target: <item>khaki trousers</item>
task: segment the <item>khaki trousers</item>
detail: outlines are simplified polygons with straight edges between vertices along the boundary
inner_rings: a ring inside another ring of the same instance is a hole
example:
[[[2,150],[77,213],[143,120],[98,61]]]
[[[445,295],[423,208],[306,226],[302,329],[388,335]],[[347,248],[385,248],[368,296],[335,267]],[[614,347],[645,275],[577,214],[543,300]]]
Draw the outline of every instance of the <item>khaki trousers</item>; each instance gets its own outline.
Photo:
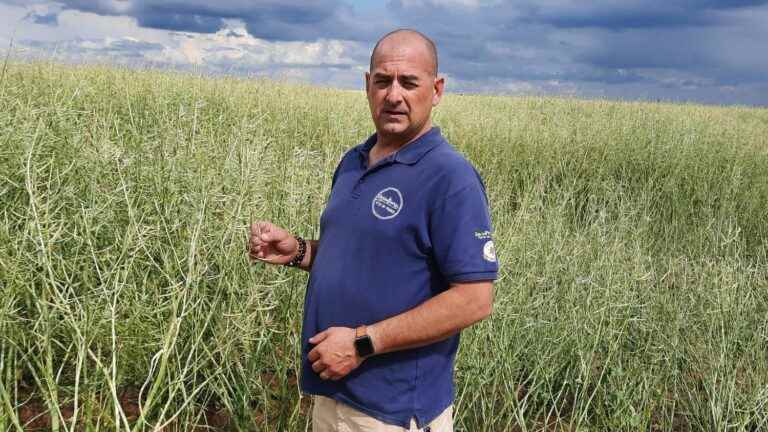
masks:
[[[451,405],[428,425],[421,429],[417,428],[415,420],[411,420],[410,428],[405,428],[384,423],[344,404],[323,396],[313,396],[314,403],[312,415],[312,432],[397,432],[410,431],[433,432],[453,432],[452,407]]]

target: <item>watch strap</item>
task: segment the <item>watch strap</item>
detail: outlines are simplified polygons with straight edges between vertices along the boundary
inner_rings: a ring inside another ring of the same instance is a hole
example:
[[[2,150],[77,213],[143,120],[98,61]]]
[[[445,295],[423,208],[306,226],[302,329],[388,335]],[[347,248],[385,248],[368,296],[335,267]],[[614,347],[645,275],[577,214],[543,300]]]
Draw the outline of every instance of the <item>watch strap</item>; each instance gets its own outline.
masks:
[[[356,339],[362,337],[367,336],[367,327],[364,325],[360,325],[362,326],[358,326],[355,330],[355,337]]]
[[[365,325],[361,325],[355,329],[355,338],[354,345],[356,352],[360,357],[365,358],[371,356],[375,353],[375,348],[372,340],[367,333],[367,329]]]

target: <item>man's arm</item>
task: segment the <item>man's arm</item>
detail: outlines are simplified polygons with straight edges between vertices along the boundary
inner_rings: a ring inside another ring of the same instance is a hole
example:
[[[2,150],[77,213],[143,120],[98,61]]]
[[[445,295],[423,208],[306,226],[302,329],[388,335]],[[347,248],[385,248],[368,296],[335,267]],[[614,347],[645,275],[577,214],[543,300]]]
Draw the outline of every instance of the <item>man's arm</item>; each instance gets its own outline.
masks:
[[[369,326],[367,330],[377,354],[418,347],[438,342],[491,315],[493,300],[493,285],[491,281],[476,281],[478,282],[455,283],[447,290],[423,303],[417,307],[403,313]]]
[[[489,281],[453,283],[449,289],[408,311],[368,326],[368,333],[373,343],[376,355],[388,352],[418,347],[440,341],[489,316],[492,310],[493,298],[493,283]],[[358,356],[354,347],[355,329],[343,327],[332,327],[308,339],[315,346],[308,356],[314,371],[320,374],[320,378],[337,380],[342,378],[361,364],[365,360]]]

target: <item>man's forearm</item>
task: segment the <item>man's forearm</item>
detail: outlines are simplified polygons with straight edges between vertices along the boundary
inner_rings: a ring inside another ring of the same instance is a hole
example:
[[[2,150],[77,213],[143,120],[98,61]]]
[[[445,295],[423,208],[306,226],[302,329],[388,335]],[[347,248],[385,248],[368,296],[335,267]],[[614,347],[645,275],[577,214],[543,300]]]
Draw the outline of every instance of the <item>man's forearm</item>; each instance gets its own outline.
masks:
[[[423,346],[440,341],[481,320],[490,315],[493,301],[493,285],[491,281],[481,281],[455,284],[449,289],[414,308],[398,315],[368,326],[368,333],[372,340],[377,354]]]

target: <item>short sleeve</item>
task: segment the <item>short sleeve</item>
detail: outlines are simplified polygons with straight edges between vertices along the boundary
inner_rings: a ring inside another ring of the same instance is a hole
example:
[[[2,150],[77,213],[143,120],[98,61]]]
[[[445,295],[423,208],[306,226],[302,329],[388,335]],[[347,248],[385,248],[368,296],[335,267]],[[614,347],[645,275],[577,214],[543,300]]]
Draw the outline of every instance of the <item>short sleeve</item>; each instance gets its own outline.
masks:
[[[430,239],[435,260],[440,271],[448,282],[463,282],[485,280],[496,280],[498,271],[498,264],[492,237],[492,228],[488,203],[482,183],[477,179],[446,197],[435,205],[430,218]]]
[[[350,154],[354,151],[354,147],[353,149],[344,154],[339,161],[333,173],[331,185],[331,191],[332,191],[339,177],[345,169],[345,165],[348,164],[348,160],[350,156]]]

